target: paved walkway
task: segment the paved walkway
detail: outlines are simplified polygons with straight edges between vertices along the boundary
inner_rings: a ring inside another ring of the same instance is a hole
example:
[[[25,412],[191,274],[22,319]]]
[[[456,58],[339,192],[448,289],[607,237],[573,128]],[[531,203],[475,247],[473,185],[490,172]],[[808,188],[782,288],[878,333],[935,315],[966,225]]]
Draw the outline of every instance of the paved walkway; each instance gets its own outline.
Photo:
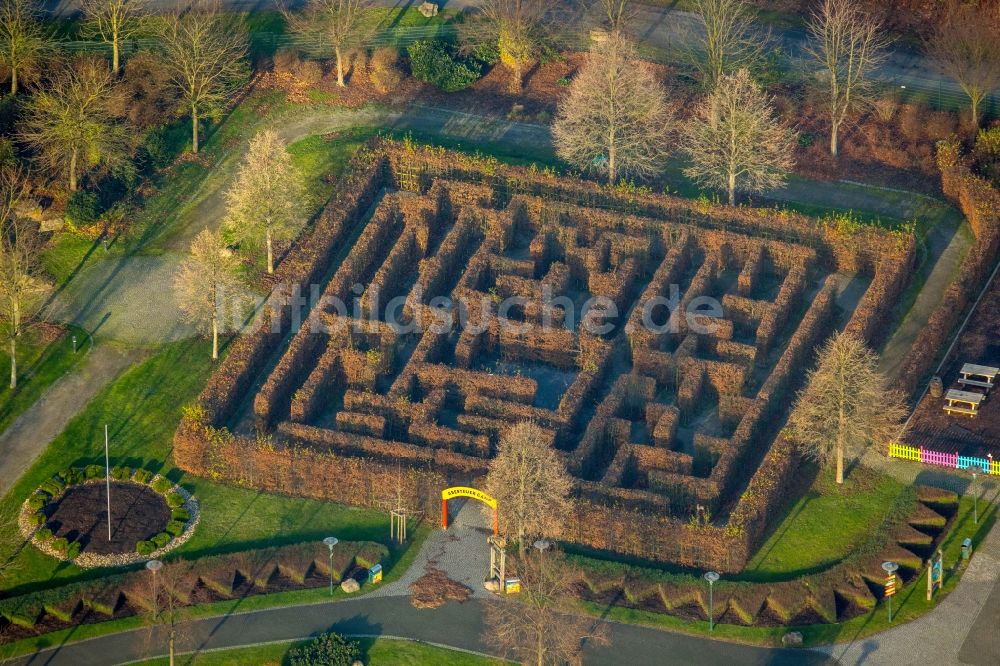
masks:
[[[57,380],[37,402],[20,415],[6,431],[0,434],[0,495],[4,494],[30,466],[54,438],[62,432],[70,421],[98,391],[125,369],[141,358],[143,352],[132,349],[123,349],[109,344],[98,344],[75,371]]]
[[[445,572],[451,579],[469,587],[473,597],[490,598],[490,593],[485,590],[483,584],[489,569],[489,553],[486,541],[491,532],[479,503],[465,499],[460,508],[449,510],[452,518],[448,530],[436,529],[426,539],[414,562],[401,578],[369,594],[374,597],[409,596],[411,584],[425,574],[429,568],[435,568]],[[464,500],[450,500],[449,505],[456,507]]]

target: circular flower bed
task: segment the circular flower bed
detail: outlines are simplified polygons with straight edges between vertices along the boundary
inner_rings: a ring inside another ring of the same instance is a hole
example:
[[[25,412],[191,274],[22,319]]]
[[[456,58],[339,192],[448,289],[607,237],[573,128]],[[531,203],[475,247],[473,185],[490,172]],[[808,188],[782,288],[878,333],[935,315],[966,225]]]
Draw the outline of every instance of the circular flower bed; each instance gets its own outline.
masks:
[[[140,469],[133,471],[127,467],[111,468],[112,537],[107,539],[107,499],[104,467],[93,464],[85,468],[68,468],[46,481],[24,502],[19,518],[19,526],[23,536],[44,553],[84,568],[128,565],[161,556],[185,543],[191,536],[200,518],[197,502],[194,497],[165,477]]]

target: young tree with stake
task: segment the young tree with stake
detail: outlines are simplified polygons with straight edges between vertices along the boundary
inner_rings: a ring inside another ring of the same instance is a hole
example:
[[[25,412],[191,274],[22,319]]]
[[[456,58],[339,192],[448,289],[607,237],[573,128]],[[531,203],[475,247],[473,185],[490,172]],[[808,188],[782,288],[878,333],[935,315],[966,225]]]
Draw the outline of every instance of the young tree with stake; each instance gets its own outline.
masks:
[[[192,243],[190,256],[182,263],[175,279],[175,285],[181,310],[186,320],[193,324],[201,331],[210,332],[212,339],[212,359],[218,359],[219,334],[238,327],[242,312],[240,308],[241,285],[236,273],[240,262],[225,245],[220,235],[206,229],[199,233]]]
[[[859,7],[857,0],[824,0],[808,22],[808,30],[813,40],[806,52],[819,67],[820,85],[825,88],[829,117],[831,122],[830,151],[834,157],[838,155],[840,129],[849,115],[873,94],[872,72],[884,62],[890,41],[882,22]]]
[[[346,87],[346,59],[350,50],[365,43],[374,28],[374,23],[368,19],[372,4],[371,0],[307,0],[305,9],[300,13],[282,10],[288,24],[293,31],[332,48],[334,52],[338,87]]]
[[[901,425],[908,412],[903,392],[889,388],[888,379],[878,371],[878,358],[858,337],[849,333],[838,333],[820,349],[818,366],[809,373],[807,385],[798,395],[788,423],[787,433],[804,448],[806,454],[822,462],[835,460],[837,484],[844,482],[844,460],[846,455],[857,455],[870,444],[883,444],[900,435]]]
[[[593,169],[598,165],[607,173],[609,184],[616,184],[620,178],[633,176],[644,177],[653,175],[662,165],[668,151],[667,139],[675,123],[662,86],[653,73],[638,59],[632,44],[624,38],[613,35],[606,40],[593,46],[586,62],[572,82],[569,94],[560,104],[552,130],[557,153],[563,159],[583,169]],[[595,156],[602,156],[606,159],[595,163]]]
[[[274,130],[264,130],[250,140],[247,153],[240,167],[234,184],[227,193],[228,206],[226,227],[242,244],[253,245],[265,244],[267,271],[270,275],[274,271],[273,242],[292,240],[306,221],[302,211],[306,208],[306,190],[300,173],[293,164],[284,143]]]
[[[0,167],[0,247],[0,328],[7,340],[11,358],[9,387],[14,390],[17,386],[17,342],[38,314],[48,287],[43,278],[41,259],[42,239],[34,223],[17,217],[13,210],[28,193],[25,174],[12,166]]]
[[[81,6],[85,19],[85,34],[91,37],[95,37],[112,48],[112,58],[111,71],[116,75],[120,73],[120,53],[122,43],[134,37],[139,30],[144,13],[144,0],[83,0]]]
[[[780,186],[784,181],[784,173],[793,167],[794,133],[777,119],[768,96],[761,87],[752,80],[748,71],[744,69],[731,75],[723,74],[713,91],[699,105],[684,129],[684,148],[693,164],[683,173],[703,185],[727,191],[729,204],[734,206],[736,191],[759,192]]]
[[[494,497],[503,509],[499,512],[500,532],[516,540],[523,560],[527,542],[537,537],[554,537],[560,534],[572,508],[571,492],[573,483],[558,452],[553,446],[551,433],[530,422],[521,422],[511,427],[502,437],[495,457],[491,460],[485,482],[485,491]]]
[[[41,10],[36,0],[0,0],[0,63],[10,71],[10,91],[13,96],[18,93],[20,81],[36,73],[50,46],[50,40],[43,28],[39,17]]]
[[[219,111],[245,79],[247,72],[247,41],[245,27],[239,18],[222,12],[218,0],[197,0],[190,8],[178,11],[165,17],[160,33],[163,63],[168,69],[173,84],[191,115],[192,131],[192,153],[199,153],[199,123],[202,117]]]

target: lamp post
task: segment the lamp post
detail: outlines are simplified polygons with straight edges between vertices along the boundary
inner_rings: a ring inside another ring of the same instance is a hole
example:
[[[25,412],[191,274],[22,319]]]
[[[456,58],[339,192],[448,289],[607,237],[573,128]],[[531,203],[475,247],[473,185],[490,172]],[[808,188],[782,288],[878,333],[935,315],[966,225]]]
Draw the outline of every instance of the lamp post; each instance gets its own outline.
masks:
[[[972,479],[974,506],[974,524],[978,525],[978,490],[977,479],[978,475],[977,472],[972,472]]]
[[[888,612],[888,620],[890,624],[892,621],[892,605],[891,600],[895,593],[895,578],[894,574],[898,567],[897,563],[891,561],[887,561],[882,564],[882,569],[886,572],[887,576],[886,592]],[[889,583],[890,579],[892,583],[890,587]]]
[[[151,572],[153,577],[153,621],[156,622],[158,618],[158,607],[157,574],[163,567],[163,562],[156,559],[148,560],[145,566],[147,570]]]
[[[705,579],[709,585],[709,610],[710,632],[714,632],[714,583],[719,580],[720,576],[716,571],[709,571],[704,574]]]
[[[335,537],[330,536],[323,539],[323,543],[329,548],[329,555],[330,595],[332,596],[334,592],[333,567],[333,549],[338,544],[339,540]]]

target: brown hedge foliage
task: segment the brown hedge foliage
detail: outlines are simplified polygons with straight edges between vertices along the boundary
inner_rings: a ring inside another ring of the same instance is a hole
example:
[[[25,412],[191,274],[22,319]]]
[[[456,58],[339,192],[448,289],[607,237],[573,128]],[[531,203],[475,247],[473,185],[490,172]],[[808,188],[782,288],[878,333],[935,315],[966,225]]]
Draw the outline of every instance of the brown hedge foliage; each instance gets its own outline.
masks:
[[[966,159],[962,156],[957,141],[939,142],[937,156],[942,178],[942,187],[946,195],[957,203],[974,231],[976,240],[964,259],[955,278],[946,290],[941,302],[915,340],[900,372],[900,381],[903,388],[911,393],[915,392],[934,364],[950,336],[995,266],[1000,248],[1000,193],[987,181],[973,174]]]
[[[275,575],[283,577],[282,587],[312,588],[325,586],[330,575],[339,581],[357,566],[368,568],[380,561],[387,561],[389,552],[384,545],[372,542],[341,541],[334,549],[332,573],[328,548],[315,542],[276,547],[259,548],[251,552],[240,552],[172,562],[170,566],[185,568],[176,576],[172,590],[175,601],[181,607],[204,601],[202,587],[221,598],[244,597],[265,592]],[[4,599],[0,606],[0,621],[10,621],[24,610],[13,612],[9,609],[37,608],[33,624],[45,621],[36,632],[51,631],[54,627],[68,627],[94,621],[93,612],[106,617],[123,618],[151,612],[149,574],[142,569],[70,585],[66,590],[55,590],[64,601],[57,605],[43,601],[50,590]],[[24,636],[9,632],[0,632],[0,643],[6,643]]]
[[[767,518],[745,507],[741,532],[715,526],[691,528],[684,521],[698,503],[716,513],[738,482],[757,483],[776,505],[782,500],[790,472],[769,478],[752,464],[764,457],[786,397],[807,366],[833,304],[830,286],[820,292],[756,397],[743,396],[757,358],[755,347],[732,338],[755,337],[771,348],[789,328],[814,273],[857,270],[872,276],[871,307],[861,307],[850,323],[865,334],[877,334],[877,305],[904,287],[912,244],[905,236],[869,229],[847,232],[836,224],[778,211],[718,207],[663,196],[572,182],[472,158],[379,141],[368,154],[375,167],[364,180],[350,172],[346,182],[366,185],[351,205],[347,194],[335,196],[341,225],[329,224],[318,244],[327,248],[326,262],[311,249],[314,265],[296,257],[280,268],[317,278],[329,263],[331,237],[344,241],[388,178],[428,195],[388,194],[323,293],[344,296],[355,281],[372,280],[361,303],[373,311],[374,292],[399,293],[415,275],[418,287],[406,298],[408,316],[425,315],[430,297],[447,293],[473,301],[494,284],[499,295],[524,295],[527,326],[518,333],[492,325],[479,335],[424,332],[385,396],[374,389],[395,364],[396,349],[409,348],[399,336],[375,329],[308,345],[296,335],[254,401],[262,427],[277,425],[274,440],[235,437],[222,427],[282,342],[279,335],[250,336],[245,360],[221,373],[227,398],[215,399],[208,391],[185,416],[175,438],[175,455],[183,469],[246,486],[369,505],[390,485],[401,462],[411,475],[410,504],[425,503],[431,516],[441,484],[480,477],[505,422],[530,418],[550,428],[579,482],[579,503],[594,516],[573,528],[575,542],[651,558],[732,571],[742,567]],[[636,325],[612,340],[537,326],[541,305],[536,296],[544,285],[559,293],[588,290],[628,305],[640,276],[654,275],[637,302],[668,295],[670,284],[685,282],[691,260],[704,256],[681,300],[685,305],[699,295],[719,296],[733,271],[741,297],[723,296],[733,311],[712,336],[694,336],[680,319],[680,333],[652,334]],[[484,354],[578,370],[556,411],[536,408],[536,380],[472,371]],[[706,401],[718,399],[720,419],[731,438],[696,437],[694,458],[670,450],[679,417],[691,418],[704,411]],[[336,415],[336,429],[310,427],[324,393],[344,388],[344,408]],[[634,374],[621,374],[601,399],[608,373],[631,353]],[[677,407],[650,408],[658,385],[677,392]],[[646,421],[654,447],[631,442],[632,421]],[[504,249],[528,231],[535,234],[525,255],[504,256]],[[752,298],[775,278],[783,281],[774,303]],[[290,294],[275,294],[274,320],[285,322]],[[440,424],[441,411],[463,409],[449,427]],[[469,314],[474,323],[492,311],[489,297],[480,310]],[[379,363],[370,364],[367,351],[377,351]],[[741,496],[731,511],[736,516],[745,500]],[[348,479],[333,489],[326,479]],[[499,211],[474,207],[500,205]]]

